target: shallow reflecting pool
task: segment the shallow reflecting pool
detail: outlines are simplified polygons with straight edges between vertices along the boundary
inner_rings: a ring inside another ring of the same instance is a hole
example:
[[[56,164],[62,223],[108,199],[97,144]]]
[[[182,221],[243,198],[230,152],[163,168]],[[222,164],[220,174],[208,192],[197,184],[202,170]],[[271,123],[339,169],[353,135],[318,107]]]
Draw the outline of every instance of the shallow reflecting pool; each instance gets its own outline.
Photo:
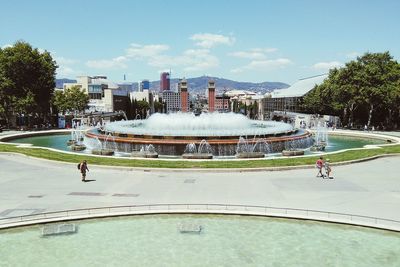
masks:
[[[41,237],[41,226],[26,227],[18,229],[0,231],[0,257],[2,266],[393,266],[400,267],[400,233],[350,226],[316,222],[248,216],[218,215],[146,215],[74,222],[78,228],[78,232],[74,234],[48,237]],[[203,230],[199,233],[181,233],[178,227],[182,224],[199,224]]]

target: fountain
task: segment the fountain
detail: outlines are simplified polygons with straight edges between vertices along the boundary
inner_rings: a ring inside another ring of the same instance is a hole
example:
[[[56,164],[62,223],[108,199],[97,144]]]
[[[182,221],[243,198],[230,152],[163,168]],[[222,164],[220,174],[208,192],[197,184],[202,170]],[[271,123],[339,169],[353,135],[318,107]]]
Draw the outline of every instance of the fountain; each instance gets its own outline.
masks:
[[[139,151],[133,151],[131,154],[132,157],[152,158],[158,158],[158,154],[155,149],[153,145],[151,144],[147,145],[143,145]]]
[[[174,155],[176,156],[184,154],[188,144],[196,144],[198,155],[200,142],[204,139],[211,149],[214,156],[233,156],[237,154],[236,147],[241,136],[246,136],[253,147],[259,140],[259,146],[265,146],[264,143],[268,144],[268,151],[266,152],[262,149],[263,154],[281,152],[285,147],[285,143],[295,139],[308,139],[311,134],[304,130],[294,129],[291,125],[281,122],[269,121],[251,120],[242,114],[228,113],[203,113],[198,116],[194,114],[188,113],[153,114],[149,118],[126,121],[110,122],[101,129],[94,129],[86,133],[86,139],[97,138],[103,143],[107,140],[108,133],[112,133],[118,148],[128,153],[135,152],[134,154],[138,154],[138,150],[144,145],[152,144],[159,155]],[[301,142],[302,146],[307,142]],[[195,154],[190,152],[186,154]]]
[[[304,155],[304,150],[299,148],[303,147],[301,144],[302,140],[298,140],[294,139],[295,140],[291,140],[285,144],[285,148],[282,152],[282,155],[285,156],[295,156]]]
[[[261,139],[255,140],[255,137],[251,142],[247,139],[242,137],[240,137],[238,142],[237,144],[236,153],[236,157],[239,158],[263,158],[269,151],[269,147],[265,139]]]
[[[187,144],[185,150],[183,155],[182,153],[182,158],[187,159],[212,159],[213,157],[213,152],[212,148],[209,143],[205,140],[204,139],[199,143],[198,150],[195,143],[191,143]]]
[[[114,155],[115,151],[119,150],[117,148],[117,147],[114,136],[111,135],[111,133],[108,133],[107,138],[106,136],[105,140],[103,144],[98,138],[97,141],[97,145],[93,148],[92,149],[91,153],[97,155],[108,155],[106,156]]]
[[[328,142],[328,133],[326,125],[326,123],[324,122],[319,121],[317,125],[317,128],[315,134],[315,141],[313,145],[311,146],[310,150],[313,151],[325,151],[325,147],[327,146]]]
[[[86,149],[86,147],[83,143],[84,139],[84,132],[83,127],[78,124],[71,132],[71,139],[67,141],[67,145],[72,147],[70,148],[75,151],[82,151]]]

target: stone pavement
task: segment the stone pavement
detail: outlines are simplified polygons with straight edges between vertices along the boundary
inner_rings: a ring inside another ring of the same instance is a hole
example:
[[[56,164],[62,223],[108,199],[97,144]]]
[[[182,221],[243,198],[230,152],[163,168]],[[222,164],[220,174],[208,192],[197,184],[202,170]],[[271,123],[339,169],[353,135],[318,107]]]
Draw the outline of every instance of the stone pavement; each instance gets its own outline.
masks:
[[[389,219],[400,220],[400,177],[399,173],[400,157],[388,157],[366,162],[349,165],[333,167],[334,180],[316,178],[316,169],[307,169],[280,171],[235,172],[195,172],[190,170],[181,172],[151,170],[113,169],[91,166],[87,178],[94,181],[83,183],[80,179],[80,174],[75,164],[60,163],[31,158],[21,155],[0,153],[0,218],[71,209],[124,205],[147,204],[170,204],[174,203],[193,204],[229,204],[258,205],[290,208],[311,209],[332,212],[348,213]]]

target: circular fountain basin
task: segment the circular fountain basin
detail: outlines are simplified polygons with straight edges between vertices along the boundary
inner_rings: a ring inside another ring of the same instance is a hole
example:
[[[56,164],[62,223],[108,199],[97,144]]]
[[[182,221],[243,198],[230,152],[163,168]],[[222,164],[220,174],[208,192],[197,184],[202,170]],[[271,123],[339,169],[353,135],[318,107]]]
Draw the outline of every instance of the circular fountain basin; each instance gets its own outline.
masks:
[[[133,151],[135,152],[131,152],[131,157],[140,158],[158,158],[158,153],[154,152],[140,151]]]
[[[214,156],[210,153],[184,153],[183,155],[182,153],[182,158],[185,159],[212,159],[213,157]]]
[[[82,151],[86,149],[86,146],[82,144],[75,144],[77,143],[71,145],[71,149],[74,151]]]
[[[78,142],[75,140],[68,140],[67,142],[67,146],[70,146],[75,144]]]
[[[144,146],[152,144],[158,154],[179,156],[185,153],[186,144],[194,143],[199,146],[204,139],[211,148],[211,154],[218,156],[232,156],[236,155],[236,147],[241,137],[246,137],[248,143],[253,145],[261,141],[268,143],[271,147],[271,152],[281,152],[284,148],[287,142],[299,141],[301,148],[305,148],[312,145],[308,141],[311,137],[310,132],[296,130],[290,125],[285,123],[272,121],[259,121],[251,120],[241,114],[229,113],[218,113],[202,114],[198,116],[188,113],[159,114],[157,113],[144,120],[122,121],[109,123],[102,129],[86,132],[86,139],[95,139],[104,144],[110,140],[110,134],[118,149],[117,150],[129,153],[140,150]]]
[[[265,154],[262,152],[241,152],[236,154],[236,158],[264,158]]]
[[[282,153],[283,156],[297,156],[304,155],[304,151],[302,150],[283,150]]]
[[[114,155],[114,150],[108,149],[92,149],[92,154],[99,155],[104,155],[109,156]]]

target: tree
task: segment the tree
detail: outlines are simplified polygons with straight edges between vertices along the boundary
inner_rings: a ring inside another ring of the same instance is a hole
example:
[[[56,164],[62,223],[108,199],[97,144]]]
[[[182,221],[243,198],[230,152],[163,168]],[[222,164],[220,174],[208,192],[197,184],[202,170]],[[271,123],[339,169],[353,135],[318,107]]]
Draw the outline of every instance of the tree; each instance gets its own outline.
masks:
[[[388,126],[397,123],[395,114],[400,114],[400,64],[392,58],[388,52],[382,53],[367,53],[353,61],[348,62],[343,68],[331,70],[327,79],[321,84],[317,86],[304,97],[304,106],[309,112],[339,115],[343,123],[352,126],[354,122],[361,124],[365,124],[369,127],[371,124],[384,123]]]
[[[89,101],[89,96],[84,92],[83,92],[79,86],[72,86],[70,89],[66,90],[65,95],[66,93],[66,98],[69,108],[70,106],[70,111],[77,112],[82,112],[87,108]]]
[[[35,106],[35,112],[45,119],[50,112],[50,101],[55,85],[56,63],[52,58],[49,52],[46,51],[42,52],[23,41],[18,41],[12,47],[8,47],[0,50],[0,96],[1,108],[8,122],[10,117],[17,110],[22,111],[21,103],[28,101],[34,100]],[[23,110],[24,113],[28,110]]]
[[[63,114],[67,112],[74,113],[84,111],[87,106],[89,102],[89,96],[84,92],[83,92],[79,86],[72,86],[71,88],[67,89],[63,92],[64,91],[56,91],[53,96],[52,101],[53,105],[55,106],[57,110]]]
[[[64,115],[69,109],[69,108],[66,97],[64,91],[55,91],[54,96],[53,94],[52,102],[57,111],[63,114]]]
[[[156,101],[155,100],[154,105],[155,112],[158,112],[162,113],[163,111],[164,106],[162,102]]]
[[[144,100],[139,100],[141,101],[137,101],[137,103],[138,115],[139,113],[142,119],[146,118],[147,114],[147,112],[150,108],[150,106],[148,102]]]

